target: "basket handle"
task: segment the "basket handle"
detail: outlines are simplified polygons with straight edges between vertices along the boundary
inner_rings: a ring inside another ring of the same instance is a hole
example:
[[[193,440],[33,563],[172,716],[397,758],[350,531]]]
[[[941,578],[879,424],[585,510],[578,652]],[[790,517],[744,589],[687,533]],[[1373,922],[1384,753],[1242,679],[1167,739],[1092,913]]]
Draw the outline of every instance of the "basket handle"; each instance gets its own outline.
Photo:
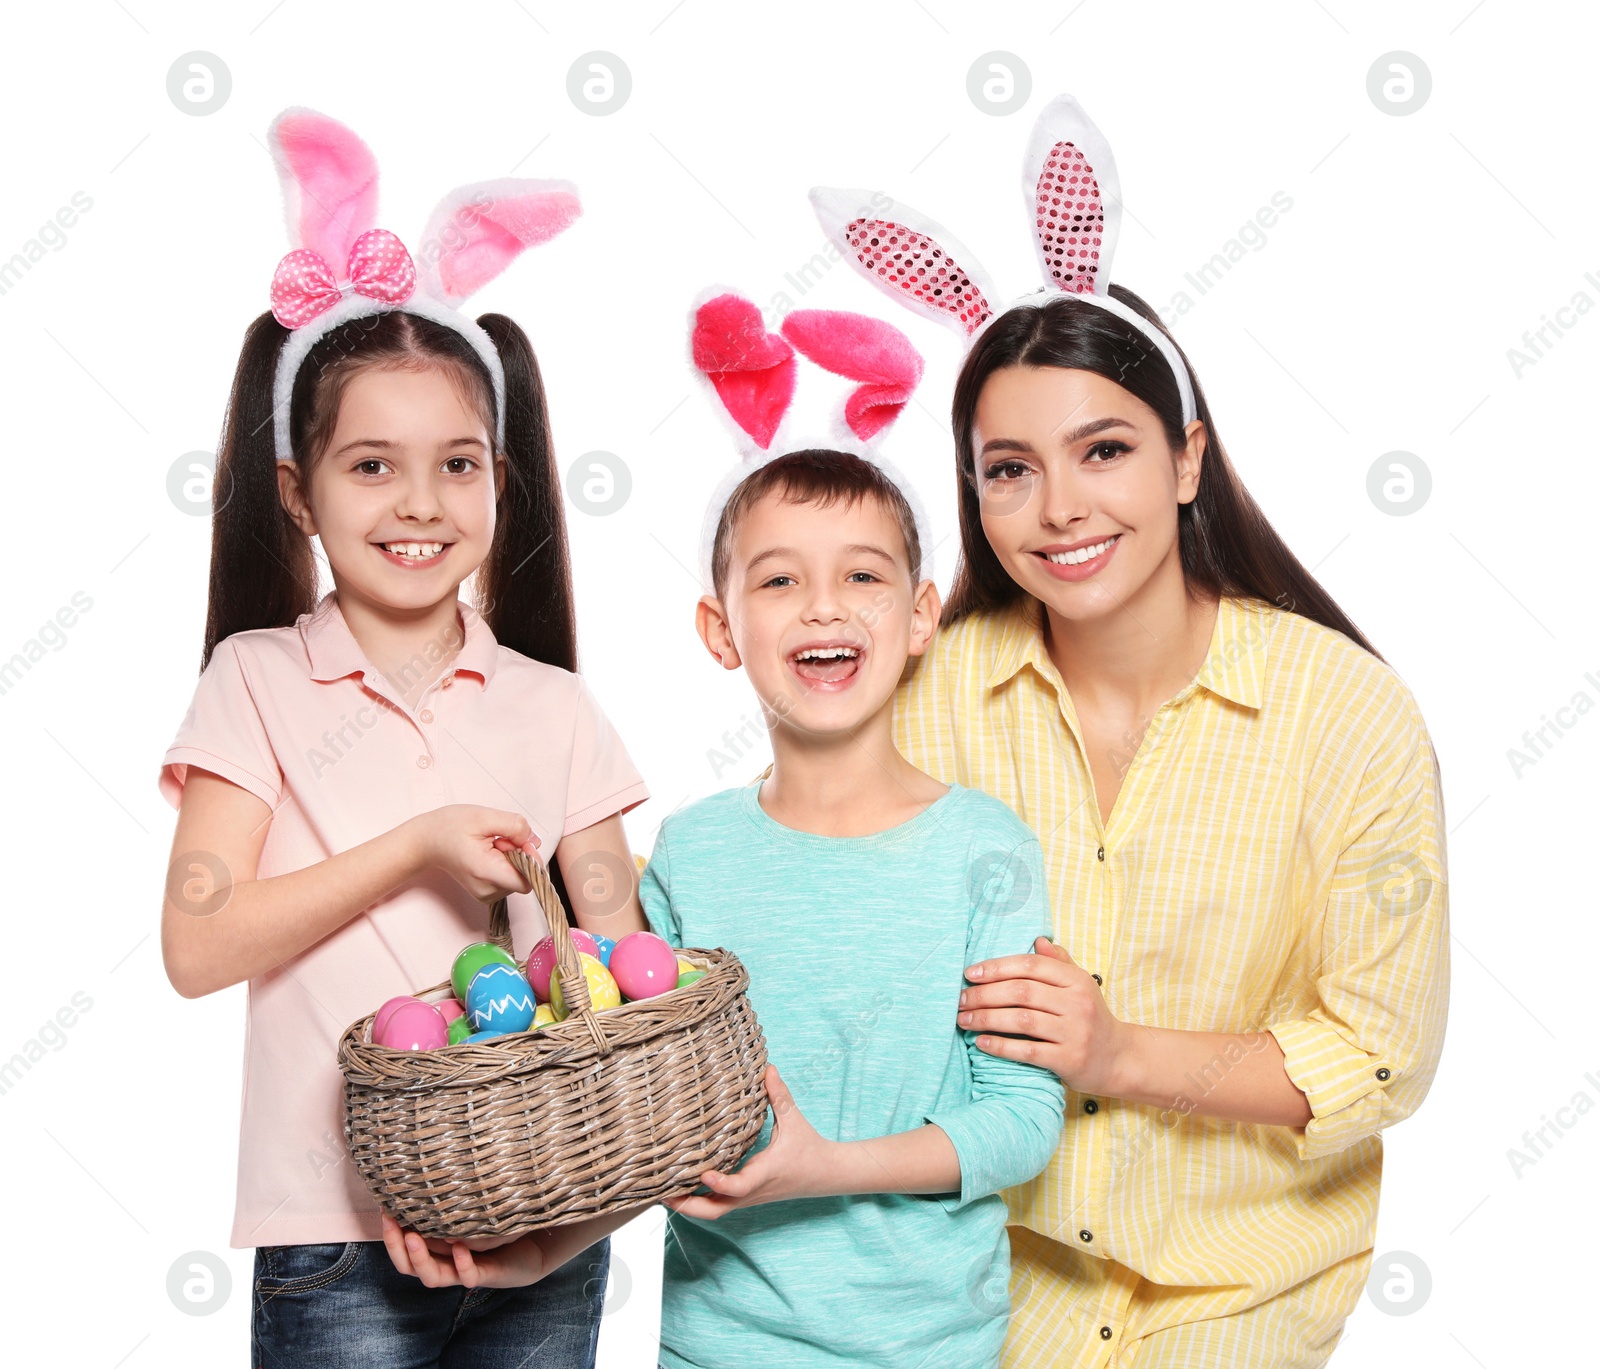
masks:
[[[554,972],[558,976],[564,1002],[569,1011],[569,1019],[575,1017],[584,1023],[599,1050],[608,1054],[611,1044],[590,1000],[587,979],[582,969],[578,951],[570,935],[566,911],[555,891],[544,863],[518,848],[504,852],[512,865],[530,883],[542,906],[554,945],[556,962]],[[491,940],[512,955],[508,900],[503,896],[492,906],[489,931]]]

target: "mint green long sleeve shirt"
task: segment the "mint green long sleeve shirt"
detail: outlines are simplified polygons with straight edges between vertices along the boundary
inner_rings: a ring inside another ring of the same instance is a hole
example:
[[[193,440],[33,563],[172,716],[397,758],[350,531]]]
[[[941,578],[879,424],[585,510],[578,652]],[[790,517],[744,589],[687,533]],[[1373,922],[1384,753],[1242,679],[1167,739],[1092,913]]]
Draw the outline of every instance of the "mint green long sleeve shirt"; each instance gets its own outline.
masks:
[[[934,1123],[946,1132],[960,1160],[961,1190],[944,1195],[881,1194],[786,1201],[736,1210],[713,1222],[670,1214],[666,1243],[660,1360],[667,1369],[799,1369],[875,1366],[976,1369],[998,1363],[1006,1326],[1009,1249],[1002,1189],[1034,1177],[1058,1145],[1064,1098],[1052,1072],[984,1054],[955,1022],[965,966],[983,958],[1027,951],[1048,926],[1041,848],[1033,833],[1001,801],[958,785],[907,823],[867,837],[827,838],[786,828],[767,815],[753,786],[717,794],[665,819],[640,886],[652,928],[676,946],[724,947],[738,954],[752,976],[749,993],[775,1063],[803,1115],[823,1136],[842,1141],[876,1138]],[[751,1154],[771,1138],[771,1113]]]

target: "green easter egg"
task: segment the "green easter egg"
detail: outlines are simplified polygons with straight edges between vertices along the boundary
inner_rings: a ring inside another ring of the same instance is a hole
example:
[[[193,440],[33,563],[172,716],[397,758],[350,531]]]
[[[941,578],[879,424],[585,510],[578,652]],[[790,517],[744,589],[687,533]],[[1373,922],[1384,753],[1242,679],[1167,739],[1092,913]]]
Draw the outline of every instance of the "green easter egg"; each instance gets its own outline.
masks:
[[[683,987],[697,982],[705,977],[705,970],[696,969],[689,972],[680,974],[676,987]]]
[[[455,996],[460,1002],[465,1003],[467,990],[474,975],[485,966],[492,963],[500,963],[516,968],[515,960],[506,952],[492,943],[482,942],[468,945],[457,956],[451,969],[451,981]]]
[[[452,1020],[449,1024],[447,1030],[447,1041],[449,1045],[459,1044],[473,1034],[473,1027],[471,1021],[463,1015]]]

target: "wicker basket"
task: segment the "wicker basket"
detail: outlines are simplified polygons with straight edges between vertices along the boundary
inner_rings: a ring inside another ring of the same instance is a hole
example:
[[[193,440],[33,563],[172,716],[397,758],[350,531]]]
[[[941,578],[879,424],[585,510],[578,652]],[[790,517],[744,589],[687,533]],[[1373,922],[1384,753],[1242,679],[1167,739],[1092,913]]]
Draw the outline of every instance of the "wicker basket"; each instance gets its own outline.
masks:
[[[764,1038],[747,998],[748,973],[732,952],[688,948],[682,956],[707,972],[703,979],[664,995],[594,1012],[564,912],[541,863],[516,850],[509,858],[534,885],[555,939],[558,977],[571,1016],[541,1030],[430,1051],[400,1051],[369,1043],[372,1013],[349,1026],[339,1040],[338,1062],[345,1079],[345,1138],[351,1158],[380,1204],[402,1225],[432,1237],[514,1236],[691,1192],[705,1169],[730,1167],[744,1154],[760,1132],[766,1111]],[[510,952],[509,914],[502,898],[491,915],[490,938]],[[432,1002],[450,995],[448,980],[416,995]]]

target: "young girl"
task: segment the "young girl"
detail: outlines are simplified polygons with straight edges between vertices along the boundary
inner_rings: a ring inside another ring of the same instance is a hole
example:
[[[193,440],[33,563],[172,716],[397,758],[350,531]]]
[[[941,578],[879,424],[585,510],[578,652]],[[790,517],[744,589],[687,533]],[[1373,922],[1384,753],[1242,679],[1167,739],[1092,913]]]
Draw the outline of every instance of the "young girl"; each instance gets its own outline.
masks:
[[[274,310],[251,324],[238,362],[218,464],[208,618],[201,681],[161,771],[161,791],[179,810],[161,934],[168,978],[185,998],[250,984],[234,1247],[256,1247],[251,1357],[253,1365],[514,1367],[593,1364],[609,1249],[581,1227],[545,1233],[534,1243],[549,1275],[533,1287],[497,1288],[495,1255],[480,1256],[478,1287],[426,1287],[385,1253],[380,1210],[342,1149],[343,1105],[335,1045],[346,1026],[389,998],[442,980],[462,945],[485,938],[489,903],[506,894],[519,956],[545,931],[537,905],[503,853],[514,847],[556,858],[579,925],[616,937],[645,926],[631,880],[594,879],[593,869],[633,870],[620,816],[648,796],[623,747],[579,675],[561,498],[538,367],[525,334],[502,314],[471,321],[452,307],[530,244],[557,233],[578,211],[570,186],[501,181],[456,192],[430,226],[418,289],[412,257],[393,235],[372,228],[376,171],[366,147],[342,126],[309,111],[287,111],[271,131],[301,249],[284,260],[273,286]],[[318,537],[335,587],[318,601],[312,537]],[[479,611],[457,596],[475,571]]]
[[[1448,993],[1445,841],[1438,764],[1413,695],[1276,534],[1229,465],[1197,380],[1148,305],[1108,280],[1120,198],[1108,147],[1069,97],[1047,107],[1034,134],[1024,183],[1048,290],[1000,311],[966,251],[897,205],[882,223],[834,222],[836,240],[868,278],[922,310],[952,319],[973,341],[953,401],[962,557],[941,634],[900,690],[896,742],[910,762],[947,782],[976,785],[1005,800],[1040,835],[1057,930],[1030,953],[971,965],[958,1019],[987,1053],[1051,1067],[1067,1084],[1063,1145],[1039,1177],[1011,1193],[1014,1310],[1004,1363],[1018,1367],[1262,1365],[1306,1369],[1325,1364],[1369,1274],[1382,1163],[1381,1130],[1411,1115],[1428,1091],[1442,1048]]]

